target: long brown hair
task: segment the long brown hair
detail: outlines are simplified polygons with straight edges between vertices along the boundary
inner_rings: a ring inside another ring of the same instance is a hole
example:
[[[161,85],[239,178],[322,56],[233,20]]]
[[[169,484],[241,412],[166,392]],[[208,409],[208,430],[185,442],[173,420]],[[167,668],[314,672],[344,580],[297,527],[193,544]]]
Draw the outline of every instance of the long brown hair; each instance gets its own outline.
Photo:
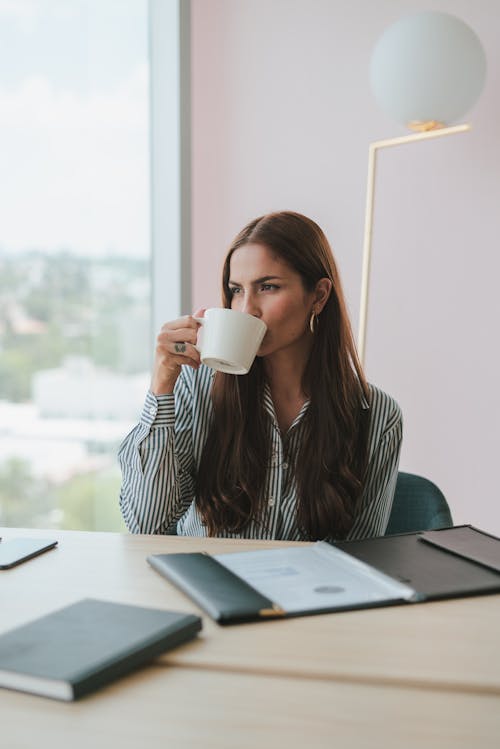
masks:
[[[369,399],[369,391],[357,354],[339,276],[329,243],[319,226],[307,217],[291,212],[267,214],[251,222],[238,234],[228,251],[223,267],[222,298],[224,307],[231,307],[231,295],[228,283],[232,253],[243,245],[253,243],[265,246],[300,275],[305,289],[311,292],[322,277],[332,280],[332,291],[317,320],[311,352],[303,377],[303,389],[310,399],[302,427],[301,443],[295,469],[298,490],[296,520],[305,539],[344,538],[353,524],[367,462],[368,410],[361,405]],[[198,470],[196,504],[210,535],[241,532],[251,520],[264,522],[265,513],[263,492],[270,447],[269,418],[263,407],[265,378],[262,360],[257,358],[246,377],[217,373],[212,386],[213,418]]]

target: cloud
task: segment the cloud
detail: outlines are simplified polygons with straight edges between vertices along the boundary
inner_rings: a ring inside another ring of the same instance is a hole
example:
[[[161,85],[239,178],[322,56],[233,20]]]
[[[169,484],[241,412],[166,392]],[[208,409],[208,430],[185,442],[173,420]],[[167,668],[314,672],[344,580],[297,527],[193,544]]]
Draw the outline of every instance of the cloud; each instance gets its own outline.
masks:
[[[63,246],[87,254],[110,252],[144,256],[149,252],[149,105],[148,65],[144,63],[136,67],[131,74],[110,92],[85,92],[56,89],[48,78],[37,76],[26,77],[15,90],[0,88],[0,166],[2,173],[0,184],[0,203],[3,213],[0,228],[0,245],[7,249],[23,249],[29,247],[56,249]]]
[[[30,21],[37,15],[37,7],[36,0],[1,0],[0,5],[0,17],[7,18],[12,18],[21,22]]]

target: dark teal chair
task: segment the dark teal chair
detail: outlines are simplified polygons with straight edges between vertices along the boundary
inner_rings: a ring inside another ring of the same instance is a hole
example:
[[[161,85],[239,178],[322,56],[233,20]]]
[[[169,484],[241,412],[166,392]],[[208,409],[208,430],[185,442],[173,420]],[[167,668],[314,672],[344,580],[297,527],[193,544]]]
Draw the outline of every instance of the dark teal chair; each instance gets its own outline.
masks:
[[[391,535],[399,533],[436,529],[453,525],[450,509],[446,500],[440,489],[430,480],[414,474],[399,472],[396,487],[393,505],[385,535]]]

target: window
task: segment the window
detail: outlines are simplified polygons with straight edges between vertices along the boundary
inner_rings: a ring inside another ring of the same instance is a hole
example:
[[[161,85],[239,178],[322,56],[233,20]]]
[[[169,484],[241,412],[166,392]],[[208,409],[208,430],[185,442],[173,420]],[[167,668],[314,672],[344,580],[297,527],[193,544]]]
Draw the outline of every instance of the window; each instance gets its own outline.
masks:
[[[0,202],[3,217],[0,226],[0,525],[122,530],[118,506],[119,474],[115,453],[121,440],[137,419],[149,380],[150,356],[150,231],[148,2],[143,0],[0,0]]]

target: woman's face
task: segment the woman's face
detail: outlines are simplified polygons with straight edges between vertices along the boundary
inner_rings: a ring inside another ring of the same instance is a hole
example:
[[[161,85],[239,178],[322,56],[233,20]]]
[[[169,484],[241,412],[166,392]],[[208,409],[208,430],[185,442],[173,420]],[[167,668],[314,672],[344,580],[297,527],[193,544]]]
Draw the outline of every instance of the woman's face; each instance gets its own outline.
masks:
[[[300,275],[271,252],[266,246],[258,244],[246,244],[235,250],[230,259],[230,269],[229,286],[231,294],[231,308],[260,318],[267,324],[268,329],[258,352],[258,356],[268,356],[279,351],[299,351],[310,344],[311,334],[309,328],[309,321],[316,297],[315,291],[309,292],[305,289]]]

